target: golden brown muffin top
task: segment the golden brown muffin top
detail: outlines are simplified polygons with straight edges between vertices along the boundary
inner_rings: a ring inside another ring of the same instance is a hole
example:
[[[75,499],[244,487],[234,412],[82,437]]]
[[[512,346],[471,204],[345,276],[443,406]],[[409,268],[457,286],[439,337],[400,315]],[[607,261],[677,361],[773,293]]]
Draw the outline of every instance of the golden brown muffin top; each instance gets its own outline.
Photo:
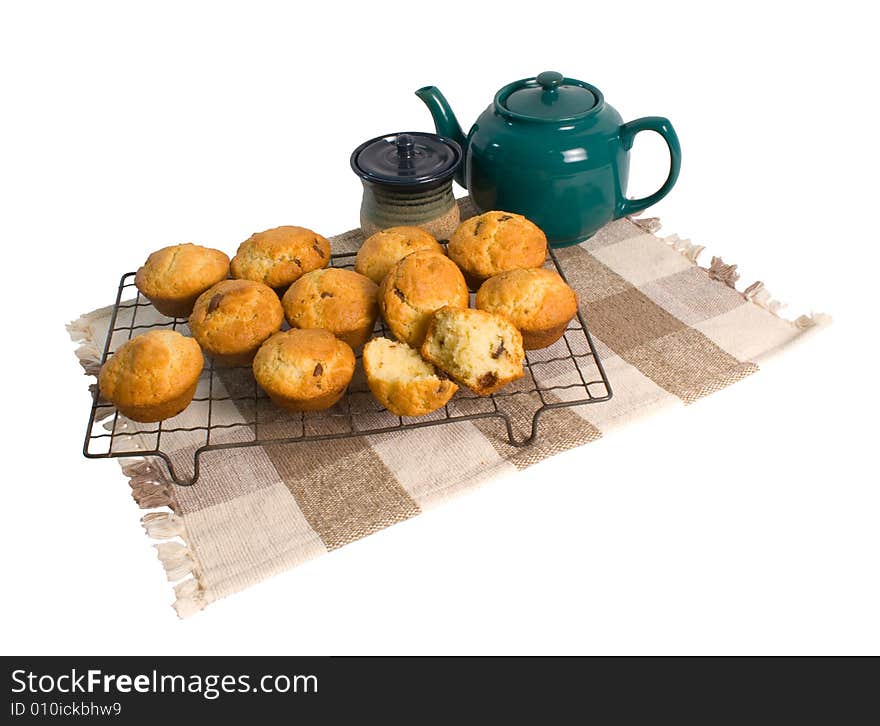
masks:
[[[276,293],[269,286],[250,280],[225,280],[213,286],[198,297],[189,320],[190,328],[195,338],[210,353],[230,353],[254,349],[271,334],[279,330],[283,321],[283,310]]]
[[[418,227],[408,226],[396,226],[377,232],[366,239],[358,251],[354,270],[379,284],[394,264],[408,255],[419,250],[432,251],[439,254],[445,254],[442,245],[428,232]]]
[[[384,280],[381,287],[389,309],[400,306],[432,311],[444,305],[461,305],[466,307],[468,303],[468,290],[463,276],[456,264],[446,257],[429,251],[420,251],[407,256],[393,266]]]
[[[540,267],[544,263],[547,252],[546,236],[540,228],[521,215],[498,211],[490,211],[462,222],[453,234],[448,245],[448,254],[465,272],[477,278],[487,278],[510,269]]]
[[[512,270],[490,278],[481,285],[476,297],[476,308],[504,315],[519,329],[529,331],[555,327],[573,318],[577,311],[578,301],[576,294],[555,271],[542,268]]]
[[[324,328],[333,332],[350,331],[373,325],[378,314],[377,285],[365,276],[347,269],[327,268],[306,273],[290,287],[283,297],[282,303],[287,320],[292,327],[303,328]]]
[[[461,271],[449,258],[429,251],[420,251],[407,256],[395,265],[384,279],[379,288],[379,305],[386,322],[396,338],[415,347],[420,346],[428,326],[431,314],[440,307],[447,305],[467,307],[469,303],[468,289]]]
[[[228,256],[221,251],[190,243],[185,243],[162,248],[150,254],[145,263],[136,273],[135,284],[140,291],[148,297],[171,298],[192,296],[228,276],[230,262]]]
[[[353,375],[355,364],[355,356],[350,346],[339,340],[331,333],[322,329],[294,329],[274,334],[263,344],[257,353],[253,363],[253,371],[258,383],[265,389],[278,395],[296,399],[307,399],[316,398],[346,386]]]
[[[330,244],[324,237],[306,228],[295,226],[280,226],[253,235],[240,245],[231,263],[232,277],[261,282],[273,288],[285,288],[306,272],[324,267],[329,263],[330,253]]]
[[[99,386],[102,396],[120,406],[141,406],[161,403],[181,395],[195,383],[202,371],[204,360],[200,347],[195,340],[172,330],[151,330],[124,343],[105,364],[99,373]]]

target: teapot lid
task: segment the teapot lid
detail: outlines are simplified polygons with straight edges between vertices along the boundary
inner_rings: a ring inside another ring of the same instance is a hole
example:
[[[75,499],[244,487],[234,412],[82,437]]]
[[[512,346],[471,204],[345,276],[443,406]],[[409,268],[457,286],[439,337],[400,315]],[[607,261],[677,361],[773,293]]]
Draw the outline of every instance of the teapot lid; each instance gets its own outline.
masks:
[[[603,96],[599,90],[587,83],[566,77],[554,71],[546,71],[533,78],[525,79],[507,85],[496,94],[495,103],[500,112],[511,117],[545,121],[560,121],[573,120],[601,106],[603,101]]]
[[[382,136],[366,141],[355,149],[350,158],[351,168],[364,180],[378,184],[398,187],[417,187],[422,188],[441,185],[452,178],[462,159],[462,148],[453,140],[427,132],[403,132]]]

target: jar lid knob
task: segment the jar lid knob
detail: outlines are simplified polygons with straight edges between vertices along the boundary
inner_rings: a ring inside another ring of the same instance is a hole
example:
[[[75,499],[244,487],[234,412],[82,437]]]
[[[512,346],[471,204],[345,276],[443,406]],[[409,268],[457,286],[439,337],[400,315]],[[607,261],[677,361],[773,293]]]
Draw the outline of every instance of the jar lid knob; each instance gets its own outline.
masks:
[[[402,159],[411,159],[415,153],[415,142],[413,137],[409,134],[404,134],[397,135],[396,144],[398,157]]]

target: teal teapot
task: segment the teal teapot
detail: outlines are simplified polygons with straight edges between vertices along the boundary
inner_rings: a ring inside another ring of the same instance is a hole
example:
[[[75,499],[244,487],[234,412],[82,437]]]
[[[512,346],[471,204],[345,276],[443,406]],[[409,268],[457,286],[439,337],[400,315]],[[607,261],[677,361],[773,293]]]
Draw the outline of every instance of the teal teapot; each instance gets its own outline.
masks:
[[[466,136],[445,98],[436,87],[426,86],[415,92],[431,111],[438,134],[459,142],[466,156],[455,177],[466,188],[479,211],[500,210],[522,214],[544,229],[551,246],[559,247],[582,242],[611,220],[640,212],[665,197],[676,182],[680,168],[681,154],[678,138],[669,120],[661,117],[645,117],[624,124],[619,113],[604,101],[603,93],[590,84],[550,71],[503,86]],[[636,133],[655,130],[668,144],[671,162],[667,180],[657,192],[641,199],[626,198],[630,153]]]

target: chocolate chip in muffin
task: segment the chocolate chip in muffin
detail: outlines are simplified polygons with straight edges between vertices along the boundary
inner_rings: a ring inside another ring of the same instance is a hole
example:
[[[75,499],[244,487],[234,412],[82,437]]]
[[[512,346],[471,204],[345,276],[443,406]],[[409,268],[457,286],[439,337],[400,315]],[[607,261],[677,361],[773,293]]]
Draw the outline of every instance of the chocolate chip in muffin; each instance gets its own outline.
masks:
[[[474,236],[479,235],[480,230],[484,222],[484,220],[480,219],[476,224],[474,228]]]
[[[303,265],[302,264],[301,260],[298,258],[294,258],[294,262],[298,267],[302,268]]]
[[[492,372],[488,372],[479,377],[477,383],[480,388],[489,388],[493,386],[498,381],[496,373]]]
[[[213,295],[209,302],[206,313],[210,314],[217,310],[224,296],[222,293],[218,293]]]
[[[513,218],[511,215],[501,215],[498,220],[499,222],[503,222],[509,220]]]
[[[330,298],[334,297],[333,293],[331,292],[323,291],[325,292],[321,292],[320,296],[322,299],[326,298]]]
[[[321,376],[323,372],[323,367],[321,363],[320,362],[316,364],[316,365],[313,372],[313,376],[318,377],[316,376]]]
[[[490,354],[493,359],[498,359],[505,350],[503,338],[499,343],[496,349]]]
[[[394,289],[394,293],[402,302],[406,302],[406,297],[404,293],[399,288],[395,287]]]
[[[313,249],[315,250],[319,257],[323,258],[323,252],[319,245],[317,238],[314,241],[313,245]]]

